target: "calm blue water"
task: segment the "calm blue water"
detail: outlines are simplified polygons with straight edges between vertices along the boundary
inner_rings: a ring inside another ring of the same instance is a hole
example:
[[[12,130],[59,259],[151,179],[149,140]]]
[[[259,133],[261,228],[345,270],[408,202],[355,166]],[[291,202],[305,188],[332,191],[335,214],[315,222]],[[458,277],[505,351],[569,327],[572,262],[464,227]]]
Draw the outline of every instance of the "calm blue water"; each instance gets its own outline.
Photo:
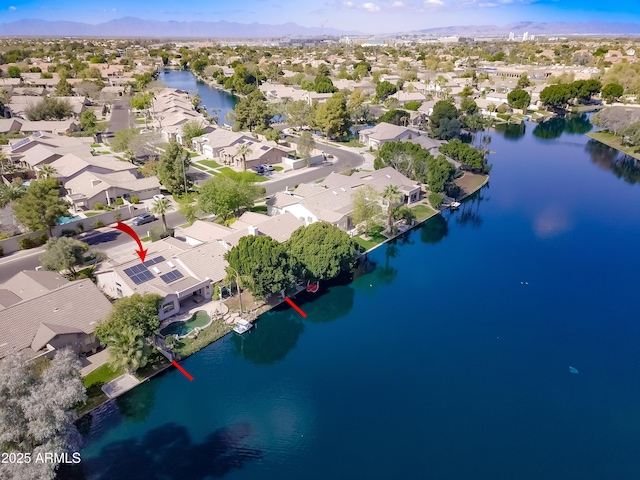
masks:
[[[353,281],[296,300],[309,316],[304,320],[289,307],[267,313],[244,339],[232,334],[182,363],[195,381],[191,382],[175,369],[135,389],[93,415],[82,456],[86,479],[168,479],[283,480],[370,479],[595,480],[640,478],[640,324],[637,311],[640,264],[640,187],[637,167],[579,133],[585,125],[554,123],[541,128],[533,125],[492,133],[491,183],[456,212],[435,218],[402,239],[370,254],[376,269],[356,272]]]
[[[225,123],[225,117],[228,111],[233,110],[238,99],[236,96],[220,89],[217,89],[197,80],[190,71],[178,70],[160,70],[159,79],[170,87],[187,91],[192,94],[196,93],[200,95],[202,105],[206,106],[207,111],[213,116],[217,116],[219,120],[219,124]]]

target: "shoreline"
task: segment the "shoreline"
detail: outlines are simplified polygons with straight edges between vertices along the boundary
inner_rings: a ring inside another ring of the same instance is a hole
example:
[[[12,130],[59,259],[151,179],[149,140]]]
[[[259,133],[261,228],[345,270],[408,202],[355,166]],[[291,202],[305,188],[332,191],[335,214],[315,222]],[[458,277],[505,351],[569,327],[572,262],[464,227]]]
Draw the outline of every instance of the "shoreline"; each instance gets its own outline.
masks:
[[[358,261],[364,256],[389,242],[397,239],[401,236],[413,230],[435,216],[442,213],[450,207],[441,208],[420,221],[416,222],[407,229],[400,233],[374,246],[358,255],[356,261]],[[248,319],[252,323],[259,321],[259,316],[273,309],[286,302],[286,299],[278,297],[274,303],[266,302],[254,310],[247,313],[254,318]],[[130,391],[152,379],[174,366],[170,362],[163,365],[156,371],[142,380],[134,387]],[[103,402],[89,410],[78,415],[76,422],[112,401],[118,400],[117,397],[107,399]],[[460,197],[458,200],[463,201],[476,193],[484,187],[488,182],[490,177],[487,174],[484,181],[479,185],[469,192]],[[192,354],[181,359],[180,362],[185,360],[196,354],[201,350],[219,341],[234,332],[232,330],[219,337]],[[292,298],[305,289],[296,289],[296,291],[287,296]]]
[[[636,160],[640,160],[640,147],[637,147],[637,152],[629,151],[625,151],[625,147],[621,143],[621,137],[607,131],[600,130],[595,132],[589,132],[584,135],[588,136],[588,137],[616,150],[621,153],[629,156],[636,159]],[[628,150],[632,150],[636,147],[626,147]]]

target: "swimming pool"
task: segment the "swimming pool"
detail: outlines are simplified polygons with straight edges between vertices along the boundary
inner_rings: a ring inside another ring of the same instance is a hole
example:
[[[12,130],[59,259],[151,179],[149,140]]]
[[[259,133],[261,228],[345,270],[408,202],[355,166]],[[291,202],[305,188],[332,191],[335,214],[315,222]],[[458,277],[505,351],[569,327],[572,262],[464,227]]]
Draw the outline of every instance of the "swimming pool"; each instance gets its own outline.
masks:
[[[64,217],[59,217],[57,221],[57,224],[60,225],[72,222],[81,218],[80,216],[76,216],[70,217],[62,216]]]
[[[195,312],[189,320],[183,321],[176,321],[168,325],[160,331],[160,334],[164,336],[172,335],[185,336],[197,327],[203,327],[208,325],[211,321],[211,319],[207,312],[203,310],[200,310]]]

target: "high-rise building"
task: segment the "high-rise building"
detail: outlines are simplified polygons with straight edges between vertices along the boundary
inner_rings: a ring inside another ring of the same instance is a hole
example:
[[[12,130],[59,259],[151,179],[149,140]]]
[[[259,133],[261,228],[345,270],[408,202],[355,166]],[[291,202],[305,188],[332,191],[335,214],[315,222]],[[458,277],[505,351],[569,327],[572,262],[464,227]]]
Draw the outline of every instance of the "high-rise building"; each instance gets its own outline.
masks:
[[[527,32],[526,31],[523,35],[523,41],[527,41],[529,38],[529,33]]]
[[[515,36],[514,32],[510,32],[509,34],[508,41],[513,41],[515,40]]]

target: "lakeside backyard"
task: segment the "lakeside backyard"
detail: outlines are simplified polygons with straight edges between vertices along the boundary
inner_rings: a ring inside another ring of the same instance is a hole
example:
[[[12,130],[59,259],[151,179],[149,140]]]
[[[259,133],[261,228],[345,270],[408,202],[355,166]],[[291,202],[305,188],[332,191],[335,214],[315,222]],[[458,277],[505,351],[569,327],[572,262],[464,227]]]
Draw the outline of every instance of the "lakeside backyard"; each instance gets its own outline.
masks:
[[[588,136],[631,157],[640,160],[640,147],[634,146],[623,146],[621,137],[610,132],[604,131],[599,131],[595,132],[590,132],[586,134]]]

